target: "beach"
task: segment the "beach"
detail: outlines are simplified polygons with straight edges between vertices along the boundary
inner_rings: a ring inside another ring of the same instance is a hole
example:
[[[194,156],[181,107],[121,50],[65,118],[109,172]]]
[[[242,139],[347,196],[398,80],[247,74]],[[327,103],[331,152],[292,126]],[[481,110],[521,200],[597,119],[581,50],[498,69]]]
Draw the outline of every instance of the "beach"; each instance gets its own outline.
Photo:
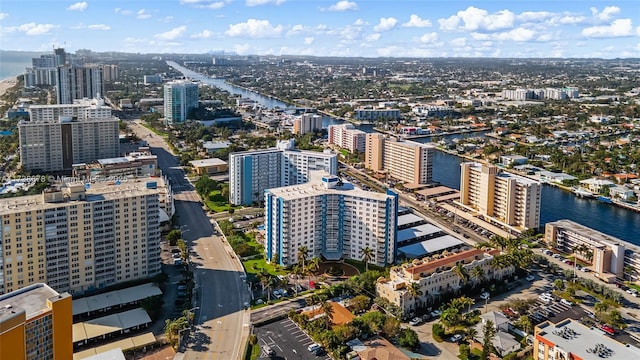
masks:
[[[7,90],[13,87],[17,84],[18,80],[17,79],[17,75],[12,77],[0,80],[0,96],[4,95]]]

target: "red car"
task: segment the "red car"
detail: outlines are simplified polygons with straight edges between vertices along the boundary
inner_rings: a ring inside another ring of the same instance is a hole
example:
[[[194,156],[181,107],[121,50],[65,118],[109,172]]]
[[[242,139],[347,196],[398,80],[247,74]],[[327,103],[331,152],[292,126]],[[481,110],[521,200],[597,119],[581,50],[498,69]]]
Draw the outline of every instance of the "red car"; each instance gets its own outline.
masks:
[[[601,328],[603,331],[610,335],[615,335],[616,333],[615,329],[607,325],[603,325]]]

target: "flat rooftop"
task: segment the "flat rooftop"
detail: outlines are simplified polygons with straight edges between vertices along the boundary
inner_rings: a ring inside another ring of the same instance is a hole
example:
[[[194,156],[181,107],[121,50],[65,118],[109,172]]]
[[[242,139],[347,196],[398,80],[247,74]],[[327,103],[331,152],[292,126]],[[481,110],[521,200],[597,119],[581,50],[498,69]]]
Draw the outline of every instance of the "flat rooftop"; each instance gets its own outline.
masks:
[[[42,209],[56,208],[64,205],[73,203],[75,204],[100,200],[106,200],[124,198],[145,195],[157,194],[159,190],[147,188],[147,184],[155,182],[158,188],[162,188],[166,185],[162,177],[142,177],[140,178],[127,178],[116,181],[97,181],[89,183],[70,183],[71,186],[80,185],[85,186],[85,190],[86,200],[73,200],[66,202],[45,202],[42,194],[0,199],[0,213],[4,214],[21,212]]]
[[[149,297],[161,295],[162,291],[155,285],[151,283],[145,284],[92,296],[76,299],[72,303],[72,312],[74,316],[77,315],[101,310],[109,307],[113,307],[145,299]]]
[[[493,249],[486,251],[479,249],[469,249],[471,250],[464,251],[438,259],[434,260],[419,265],[408,267],[405,271],[412,274],[420,273],[438,268],[444,266],[451,264],[455,264],[459,261],[464,260],[470,258],[475,258],[492,257],[500,253],[500,251],[496,249]]]
[[[16,311],[25,310],[27,320],[49,310],[47,304],[47,300],[58,296],[70,296],[67,294],[61,295],[44,283],[37,283],[0,296],[0,323],[6,318],[12,317]]]
[[[266,190],[275,196],[276,196],[285,200],[291,200],[300,199],[328,194],[333,194],[367,198],[368,199],[383,201],[389,198],[390,195],[382,193],[370,191],[366,191],[353,186],[353,184],[346,182],[341,186],[327,189],[320,182],[310,182],[308,183],[276,188]]]
[[[430,235],[443,231],[440,228],[431,224],[425,224],[405,229],[398,231],[397,236],[397,242],[399,243],[407,241],[421,237]]]
[[[210,158],[208,159],[203,159],[190,161],[190,165],[191,164],[195,167],[199,167],[216,166],[225,165],[228,163],[218,158]]]
[[[406,214],[398,216],[397,225],[399,227],[409,224],[410,224],[422,221],[426,221],[425,219],[421,217],[411,213],[407,214]]]
[[[397,249],[408,257],[416,258],[421,257],[442,251],[443,250],[453,248],[465,244],[465,243],[450,235],[447,235],[423,241],[415,244],[400,247]]]
[[[575,222],[567,219],[564,219],[553,222],[547,224],[555,226],[577,233],[590,239],[604,244],[612,244],[621,243],[626,246],[628,243],[622,240],[612,236],[603,233],[596,230]]]
[[[606,335],[599,329],[587,327],[578,322],[571,319],[566,320],[555,324],[548,322],[536,326],[541,330],[537,333],[536,338],[540,337],[554,344],[556,348],[563,350],[575,355],[584,360],[602,360],[603,358],[616,359],[634,359],[640,356],[640,349],[633,346],[620,343],[612,339]],[[601,356],[601,354],[608,354],[608,356]]]

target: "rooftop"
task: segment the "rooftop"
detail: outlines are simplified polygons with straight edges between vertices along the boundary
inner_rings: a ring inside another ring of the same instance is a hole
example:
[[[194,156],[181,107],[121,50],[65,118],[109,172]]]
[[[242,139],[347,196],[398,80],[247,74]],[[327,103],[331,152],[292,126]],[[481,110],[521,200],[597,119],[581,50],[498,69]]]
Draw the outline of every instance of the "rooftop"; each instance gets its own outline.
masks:
[[[408,257],[419,257],[428,255],[439,252],[443,250],[463,245],[464,243],[458,239],[450,235],[447,235],[423,241],[419,243],[409,245],[398,248],[399,251],[403,253]]]
[[[26,314],[27,319],[31,318],[49,310],[47,303],[48,299],[60,296],[60,297],[71,296],[67,294],[60,294],[44,283],[37,283],[0,296],[0,323],[6,318],[12,317],[17,312],[24,310]]]
[[[433,270],[443,266],[456,263],[469,258],[478,258],[480,259],[488,257],[492,257],[500,253],[500,251],[496,249],[487,250],[487,251],[480,249],[469,249],[471,250],[464,251],[438,259],[422,263],[422,264],[407,268],[406,271],[411,274],[418,274],[424,272]]]
[[[398,220],[397,223],[398,227],[426,220],[421,217],[414,214],[410,213],[408,214],[398,216]]]
[[[603,233],[596,230],[575,222],[567,219],[563,219],[558,221],[547,223],[550,225],[562,228],[579,234],[592,240],[605,244],[610,245],[624,243],[625,245],[630,244],[622,240],[612,236]]]
[[[159,188],[165,186],[163,178],[159,177],[143,177],[141,178],[127,178],[115,181],[100,181],[68,184],[72,186],[79,185],[83,185],[86,197],[86,200],[74,200],[67,202],[46,202],[41,194],[15,197],[11,198],[0,199],[0,213],[4,214],[43,209],[56,208],[67,203],[78,203],[102,200],[107,200],[124,198],[145,195],[158,194],[158,189],[147,188],[147,184],[155,182]]]
[[[548,321],[537,326],[540,332],[536,332],[536,339],[547,344],[550,343],[557,349],[570,353],[584,360],[602,360],[603,358],[616,359],[634,359],[640,356],[640,349],[632,346],[620,343],[607,336],[601,330],[587,327],[578,322],[571,319],[554,324]]]
[[[400,243],[407,241],[425,236],[431,235],[443,231],[440,228],[431,224],[425,224],[405,229],[398,231],[397,238],[397,242]]]
[[[92,296],[77,299],[73,300],[72,307],[72,312],[74,316],[80,314],[101,310],[110,307],[126,304],[162,294],[162,292],[158,287],[151,283],[145,284]]]
[[[210,158],[208,159],[203,159],[190,161],[190,165],[191,164],[195,167],[199,167],[216,166],[225,165],[228,163],[218,158]]]
[[[303,184],[270,189],[266,190],[271,194],[285,200],[293,200],[329,194],[344,195],[358,197],[383,201],[389,198],[390,195],[382,193],[370,191],[366,191],[355,187],[349,183],[344,183],[343,185],[332,188],[325,188],[322,183],[317,181]]]

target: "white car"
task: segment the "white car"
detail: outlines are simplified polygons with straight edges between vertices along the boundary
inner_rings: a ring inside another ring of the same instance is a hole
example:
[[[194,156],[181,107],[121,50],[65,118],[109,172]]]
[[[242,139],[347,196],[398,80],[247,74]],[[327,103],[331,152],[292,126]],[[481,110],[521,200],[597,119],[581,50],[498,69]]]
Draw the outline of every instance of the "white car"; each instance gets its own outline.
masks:
[[[321,347],[319,344],[315,343],[313,344],[312,344],[308,346],[308,350],[309,352],[313,352],[317,350]]]
[[[420,324],[422,320],[421,318],[417,317],[415,317],[409,321],[409,325],[414,326],[416,326]]]
[[[535,276],[531,275],[527,276],[525,279],[528,281],[533,281],[535,280]]]
[[[442,311],[438,310],[433,310],[431,313],[431,317],[435,318],[439,317],[442,313]]]
[[[449,341],[454,343],[459,341],[463,339],[463,336],[460,334],[456,334],[452,336],[449,340]]]
[[[481,299],[486,300],[490,298],[490,294],[487,292],[483,292],[480,296]]]
[[[560,301],[561,303],[569,306],[573,306],[574,304],[572,302],[565,299],[561,299]]]

